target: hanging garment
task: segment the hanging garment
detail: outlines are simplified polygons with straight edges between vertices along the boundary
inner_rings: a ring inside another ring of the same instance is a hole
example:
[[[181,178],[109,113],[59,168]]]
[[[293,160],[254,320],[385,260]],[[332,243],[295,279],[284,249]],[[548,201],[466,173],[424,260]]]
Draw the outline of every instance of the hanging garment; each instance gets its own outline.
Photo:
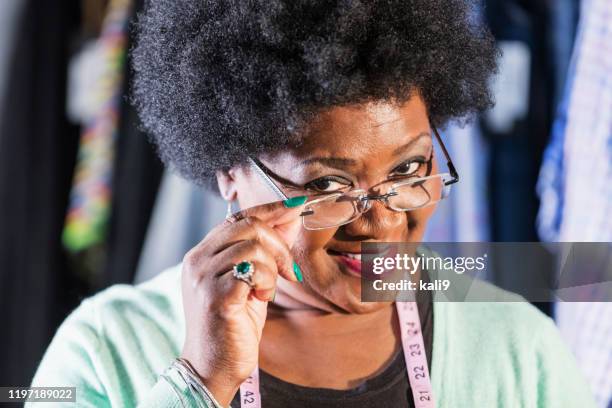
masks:
[[[92,287],[102,288],[115,283],[128,283],[133,281],[144,238],[162,173],[163,167],[146,135],[142,132],[137,114],[129,102],[131,75],[128,50],[134,41],[129,10],[133,16],[142,8],[142,0],[110,2],[109,14],[104,21],[101,39],[83,50],[75,65],[74,88],[84,90],[75,92],[69,107],[72,116],[83,119],[89,126],[81,138],[81,153],[85,152],[90,156],[82,156],[82,180],[76,179],[71,211],[68,215],[64,238],[69,247],[77,251],[72,257],[78,264],[78,269]],[[93,80],[94,86],[82,86]],[[92,92],[100,87],[102,92]]]
[[[77,283],[72,277],[61,247],[61,233],[78,141],[78,128],[69,124],[64,115],[68,45],[76,31],[79,21],[79,9],[77,1],[22,1],[20,18],[14,22],[17,31],[13,36],[16,42],[8,62],[0,125],[0,308],[2,312],[2,334],[0,338],[0,385],[20,385],[28,383],[55,329],[64,318],[66,313],[78,304]]]
[[[18,22],[21,21],[21,14],[23,10],[24,2],[17,0],[3,0],[0,4],[0,114],[3,112],[2,105],[4,101],[4,91],[7,80],[10,57],[16,44],[15,37]],[[0,117],[0,122],[2,121],[2,117]]]
[[[572,52],[578,23],[580,4],[580,0],[555,0],[554,5],[551,9],[551,38],[552,58],[554,62],[555,70],[555,83],[554,90],[553,107],[557,107],[561,101],[563,96]]]
[[[129,61],[132,55],[128,54],[125,69],[124,95],[121,100],[119,131],[121,137],[117,140],[112,185],[113,193],[108,231],[105,243],[106,255],[100,286],[106,286],[118,283],[132,283],[136,273],[152,211],[154,207],[163,171],[163,166],[147,136],[143,131],[136,111],[129,101],[129,94],[131,87],[132,73]],[[134,0],[133,5],[133,17],[143,8],[143,0]],[[133,43],[136,31],[133,27],[129,27],[128,50]]]
[[[63,238],[64,245],[72,252],[80,251],[104,240],[110,211],[112,174],[119,117],[119,108],[121,101],[125,57],[127,50],[127,28],[131,2],[127,0],[111,0],[100,38],[96,41],[95,48],[86,54],[90,60],[98,61],[99,70],[98,75],[92,82],[92,89],[87,89],[87,95],[94,100],[91,104],[95,113],[85,128],[81,136],[73,185]],[[91,68],[91,64],[84,64],[85,69]]]
[[[553,2],[542,0],[487,0],[485,12],[493,33],[497,40],[505,45],[505,55],[502,60],[502,74],[507,73],[507,88],[495,95],[498,107],[481,121],[483,134],[490,146],[489,176],[491,239],[495,241],[537,241],[535,222],[538,209],[538,200],[535,191],[542,153],[548,141],[555,107],[556,85],[560,72],[558,67],[567,65],[562,62],[570,33],[560,33],[559,28],[564,26],[564,21],[554,16],[573,13],[570,9],[556,10],[561,7],[570,7],[576,0]],[[512,78],[519,70],[524,73]],[[556,42],[562,36],[565,43]],[[518,90],[527,90],[526,98],[523,92]]]
[[[136,273],[152,211],[154,207],[163,171],[163,166],[156,153],[153,146],[139,127],[139,123],[136,111],[124,97],[120,128],[121,137],[117,142],[117,152],[114,165],[112,211],[109,222],[109,228],[106,243],[106,259],[103,269],[101,287],[117,283],[132,283]],[[166,242],[175,238],[168,234],[164,234]]]
[[[539,230],[544,239],[562,242],[583,241],[612,242],[612,160],[612,4],[607,0],[587,0],[582,3],[580,26],[569,74],[566,99],[563,103],[553,131],[552,141],[545,154],[538,189],[542,202],[539,215]],[[575,354],[579,363],[591,385],[600,406],[607,407],[612,401],[612,303],[557,303],[555,313],[559,328]]]

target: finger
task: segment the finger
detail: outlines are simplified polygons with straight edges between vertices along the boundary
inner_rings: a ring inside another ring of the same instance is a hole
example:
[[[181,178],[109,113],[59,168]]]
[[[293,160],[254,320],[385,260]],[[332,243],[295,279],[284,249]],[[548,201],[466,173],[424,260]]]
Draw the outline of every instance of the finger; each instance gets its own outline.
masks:
[[[306,199],[306,196],[301,196],[283,201],[279,201],[249,208],[233,215],[230,219],[226,220],[225,225],[241,221],[241,220],[258,219],[262,221],[275,230],[287,245],[290,249],[296,240],[301,227],[301,220],[299,216],[303,208],[303,203]],[[287,202],[292,203],[287,208]]]
[[[254,236],[250,239],[240,241],[229,246],[222,251],[216,254],[213,258],[213,263],[221,265],[215,269],[219,271],[226,271],[242,260],[256,260],[260,262],[265,263],[277,273],[289,280],[296,281],[297,279],[293,271],[293,259],[289,250],[282,241],[278,237],[274,237],[274,231],[268,231],[264,229],[261,235]]]
[[[227,304],[244,304],[248,299],[251,294],[262,301],[272,301],[276,287],[276,272],[267,265],[256,261],[257,262],[253,262],[254,272],[251,278],[251,284],[237,278],[233,275],[233,271],[229,271],[219,276],[215,284],[218,288],[220,294]]]
[[[252,207],[234,214],[223,222],[214,227],[206,236],[204,239],[197,244],[194,250],[211,253],[216,253],[224,247],[222,243],[227,240],[227,237],[234,235],[246,225],[251,225],[250,219],[255,218],[259,219],[263,221],[278,232],[280,236],[290,249],[291,248],[300,230],[300,219],[299,215],[303,208],[303,202],[308,198],[305,196],[300,196],[283,201],[279,201]]]
[[[279,269],[279,273],[287,279],[295,281],[296,279],[293,273],[293,258],[288,245],[282,237],[279,232],[269,226],[259,219],[249,217],[229,226],[221,232],[215,240],[207,245],[207,249],[201,249],[215,257],[233,246],[240,245],[231,251],[237,251],[245,245],[250,245],[249,242],[258,243],[269,252],[276,262]],[[228,258],[233,257],[233,252],[222,255]],[[245,241],[248,243],[240,244]]]
[[[282,201],[277,201],[251,207],[233,214],[224,223],[227,225],[248,217],[255,217],[264,221],[269,225],[273,227],[294,221],[298,218],[308,197],[306,196],[298,196]]]
[[[276,289],[274,287],[273,289],[259,290],[252,291],[253,296],[258,299],[262,301],[268,302],[272,302],[274,299]]]
[[[197,266],[201,260],[210,260],[213,265],[220,258],[225,261],[224,267],[230,269],[226,259],[232,259],[236,256],[234,251],[241,251],[243,247],[258,243],[268,251],[274,259],[278,267],[278,271],[282,276],[291,281],[298,280],[293,272],[294,266],[293,258],[287,245],[276,231],[258,219],[246,218],[227,227],[219,232],[215,238],[202,242],[191,249],[183,260]],[[226,270],[214,266],[214,272]],[[225,253],[230,247],[232,252]]]

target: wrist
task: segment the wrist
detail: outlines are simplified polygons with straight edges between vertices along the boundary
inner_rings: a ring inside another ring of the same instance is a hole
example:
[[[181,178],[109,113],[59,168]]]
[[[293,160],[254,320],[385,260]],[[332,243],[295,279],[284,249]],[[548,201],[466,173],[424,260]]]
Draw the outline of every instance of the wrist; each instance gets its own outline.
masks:
[[[231,376],[225,374],[219,370],[207,369],[203,369],[195,364],[194,363],[195,360],[189,358],[184,352],[180,359],[188,365],[201,383],[212,395],[222,407],[229,407],[232,400],[239,389],[242,381],[232,379]]]
[[[216,400],[224,407],[229,407],[234,397],[240,388],[240,384],[236,385],[231,385],[229,382],[219,381],[219,379],[213,378],[201,378],[200,379],[202,383],[209,391]]]

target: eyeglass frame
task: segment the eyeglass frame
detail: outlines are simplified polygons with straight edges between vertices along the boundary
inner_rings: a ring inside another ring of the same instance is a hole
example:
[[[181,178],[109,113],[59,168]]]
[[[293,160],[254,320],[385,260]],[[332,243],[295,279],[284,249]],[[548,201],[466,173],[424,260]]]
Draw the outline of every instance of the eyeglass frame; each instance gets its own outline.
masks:
[[[285,200],[289,199],[277,185],[273,179],[274,173],[258,160],[251,157],[247,157],[249,162],[266,183],[281,199]],[[434,134],[444,154],[449,171],[448,173],[452,178],[443,182],[445,186],[456,184],[459,180],[459,176],[457,171],[437,129],[434,125],[430,125]],[[399,193],[392,191],[381,195],[370,195],[366,194],[358,198],[361,202],[382,201],[393,211],[402,212],[412,211],[422,207],[410,209],[397,209],[389,206],[387,199]],[[309,205],[316,204],[317,202],[329,199],[335,196],[340,197],[351,192],[361,192],[368,193],[363,189],[355,189],[344,192],[333,192],[313,200],[307,203]],[[390,191],[405,184],[413,183],[418,180],[424,180],[446,174],[440,172],[439,174],[426,176],[411,180],[395,183],[390,187]],[[320,229],[331,228],[347,224],[357,219],[353,218],[343,223],[329,227],[315,228]],[[307,216],[312,214],[313,210],[301,212],[300,216]],[[361,212],[360,216],[369,210],[369,205],[365,210]]]

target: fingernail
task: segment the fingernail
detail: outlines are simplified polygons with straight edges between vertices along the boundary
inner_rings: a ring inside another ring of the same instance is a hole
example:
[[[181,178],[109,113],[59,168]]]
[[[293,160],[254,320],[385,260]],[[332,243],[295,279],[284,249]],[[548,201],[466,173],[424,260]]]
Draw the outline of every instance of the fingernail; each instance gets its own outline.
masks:
[[[293,270],[295,275],[299,282],[303,282],[303,276],[301,271],[297,263],[293,262]]]
[[[276,289],[273,293],[272,300],[270,301],[274,302],[275,301],[276,293]]]
[[[306,196],[296,196],[298,197],[293,197],[283,201],[284,206],[287,208],[292,208],[297,207],[302,205],[306,202],[308,197]]]

